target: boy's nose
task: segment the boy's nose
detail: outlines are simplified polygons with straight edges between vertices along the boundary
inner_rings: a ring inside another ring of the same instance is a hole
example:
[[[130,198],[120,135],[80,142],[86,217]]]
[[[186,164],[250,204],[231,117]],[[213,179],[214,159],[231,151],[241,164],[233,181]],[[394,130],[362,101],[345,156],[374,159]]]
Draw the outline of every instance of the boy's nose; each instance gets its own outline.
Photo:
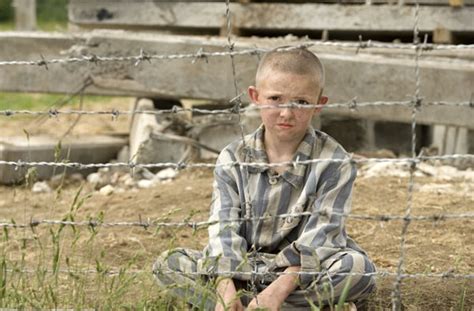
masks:
[[[286,108],[281,108],[280,111],[280,116],[284,117],[288,117],[292,116],[293,112],[293,109],[288,107],[284,107]]]

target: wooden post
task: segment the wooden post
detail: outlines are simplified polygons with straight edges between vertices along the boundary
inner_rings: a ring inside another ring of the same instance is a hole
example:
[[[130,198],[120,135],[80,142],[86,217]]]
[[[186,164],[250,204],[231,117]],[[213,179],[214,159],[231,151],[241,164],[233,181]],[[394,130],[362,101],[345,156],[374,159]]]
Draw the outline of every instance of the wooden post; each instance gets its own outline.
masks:
[[[458,8],[463,6],[464,5],[463,0],[449,0],[449,5],[453,7],[458,7]]]
[[[31,31],[36,30],[36,0],[14,0],[13,5],[15,9],[15,22],[16,30],[25,31]]]
[[[439,44],[452,44],[453,42],[453,35],[451,31],[447,29],[438,27],[439,28],[434,29],[433,34],[433,42]]]

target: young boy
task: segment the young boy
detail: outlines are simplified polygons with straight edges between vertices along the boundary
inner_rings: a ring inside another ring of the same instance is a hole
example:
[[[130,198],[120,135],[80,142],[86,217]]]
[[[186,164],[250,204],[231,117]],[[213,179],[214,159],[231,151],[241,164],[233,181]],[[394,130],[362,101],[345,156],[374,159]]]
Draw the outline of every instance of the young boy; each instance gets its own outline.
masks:
[[[349,156],[340,145],[327,135],[311,128],[311,119],[322,109],[311,105],[326,105],[328,98],[322,95],[324,84],[324,69],[318,58],[305,48],[286,51],[276,51],[265,54],[256,72],[256,86],[249,86],[248,93],[253,103],[262,108],[260,112],[263,124],[252,134],[226,147],[218,157],[210,219],[213,223],[209,228],[209,243],[203,253],[180,248],[161,255],[153,268],[159,284],[166,286],[173,284],[185,285],[173,288],[174,294],[193,293],[190,304],[205,303],[200,305],[203,309],[236,310],[263,308],[270,309],[307,310],[311,304],[322,306],[337,303],[345,287],[349,288],[346,301],[360,302],[375,288],[373,276],[363,274],[375,272],[375,267],[366,254],[345,232],[345,214],[350,212],[352,188],[357,168],[348,160]],[[195,282],[199,274],[210,276],[218,275],[215,292],[198,289]],[[336,162],[323,161],[307,164],[284,165],[280,162],[308,161],[314,159],[330,159],[345,160]],[[265,165],[243,166],[222,165],[233,162],[267,164],[276,162],[282,165],[269,167]],[[299,104],[282,107],[281,104]]]

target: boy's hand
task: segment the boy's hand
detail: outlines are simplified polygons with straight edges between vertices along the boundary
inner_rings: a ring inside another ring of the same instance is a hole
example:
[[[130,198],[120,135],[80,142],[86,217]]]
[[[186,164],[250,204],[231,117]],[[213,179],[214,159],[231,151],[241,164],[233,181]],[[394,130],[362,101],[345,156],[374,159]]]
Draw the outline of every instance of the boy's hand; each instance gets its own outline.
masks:
[[[272,311],[278,311],[283,301],[278,300],[279,297],[275,297],[273,294],[266,290],[264,290],[253,299],[249,304],[247,310],[253,310],[260,309]]]
[[[253,299],[249,304],[248,309],[252,310],[260,308],[265,309],[272,311],[277,311],[286,299],[290,293],[294,291],[298,286],[297,282],[298,278],[298,274],[291,274],[291,272],[300,272],[300,266],[291,266],[284,270],[290,274],[284,274],[280,276],[274,281],[264,290]]]
[[[222,311],[226,310],[233,311],[243,311],[244,308],[239,297],[237,297],[237,292],[233,280],[229,278],[227,278],[219,281],[217,285],[217,289],[218,299],[216,304],[215,311]]]

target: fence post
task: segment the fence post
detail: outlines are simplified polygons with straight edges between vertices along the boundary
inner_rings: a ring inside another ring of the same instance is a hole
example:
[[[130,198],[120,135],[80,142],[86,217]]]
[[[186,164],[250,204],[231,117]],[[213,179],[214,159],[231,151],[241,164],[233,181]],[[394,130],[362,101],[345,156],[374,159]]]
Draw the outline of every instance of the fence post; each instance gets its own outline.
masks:
[[[23,31],[29,31],[36,30],[36,0],[14,0],[13,5],[15,12],[15,26],[16,30]]]

